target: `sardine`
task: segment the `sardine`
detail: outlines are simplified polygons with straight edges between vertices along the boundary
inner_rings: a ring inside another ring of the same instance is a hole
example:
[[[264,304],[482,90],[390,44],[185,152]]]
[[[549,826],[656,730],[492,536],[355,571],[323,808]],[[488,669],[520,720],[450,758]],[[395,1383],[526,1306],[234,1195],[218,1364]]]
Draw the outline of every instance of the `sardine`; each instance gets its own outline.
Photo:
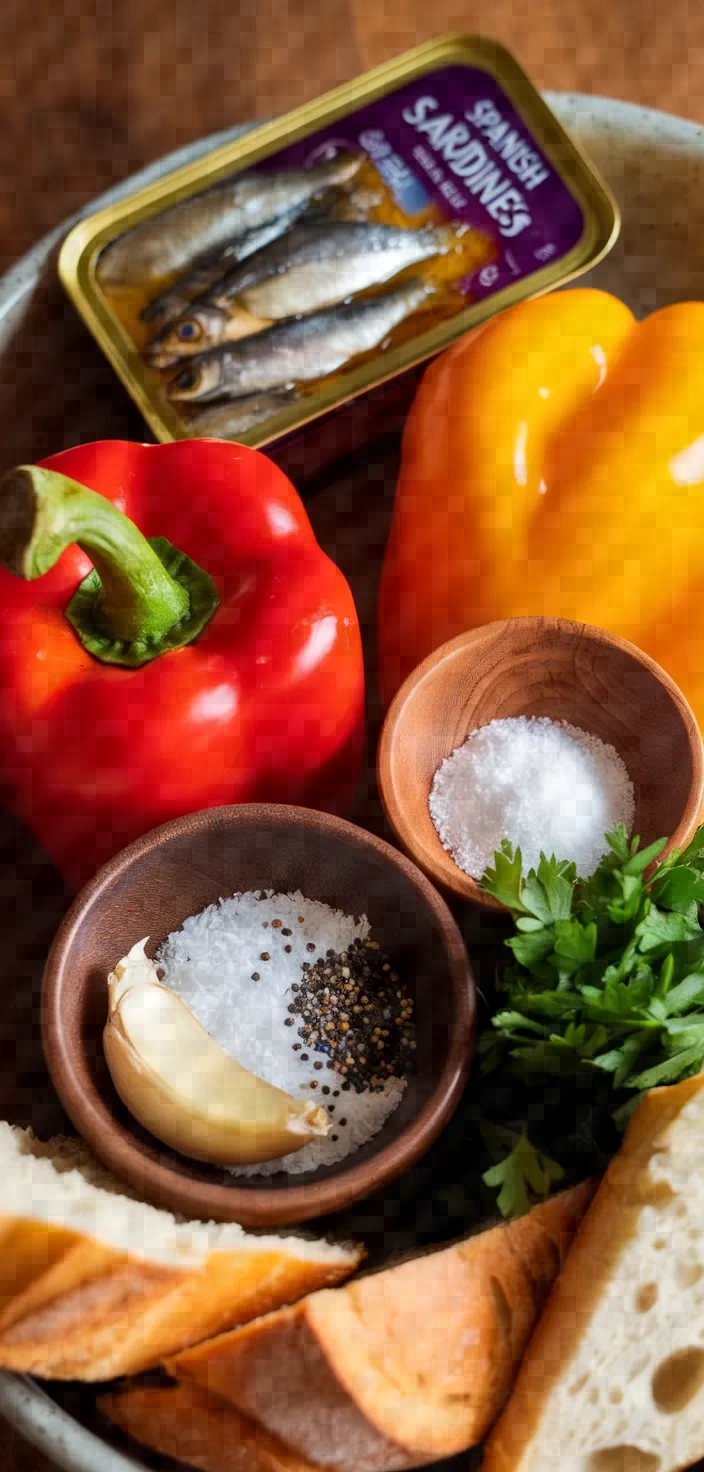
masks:
[[[109,245],[98,259],[97,276],[103,287],[136,285],[187,269],[198,256],[223,247],[229,242],[276,219],[299,203],[310,200],[325,189],[342,184],[353,178],[362,160],[362,156],[345,153],[306,169],[275,173],[251,172],[229,178],[210,189],[194,195],[134,227]]]
[[[234,268],[218,283],[194,301],[178,321],[162,329],[146,352],[154,366],[166,367],[177,358],[191,356],[259,329],[262,321],[273,321],[320,310],[375,285],[380,285],[408,267],[446,251],[452,242],[447,231],[430,229],[415,231],[380,224],[353,222],[302,223]],[[257,322],[249,328],[241,314],[243,307]]]
[[[421,306],[433,292],[433,287],[423,281],[411,280],[382,295],[275,325],[258,334],[195,357],[173,377],[168,390],[170,398],[177,402],[206,402],[264,392],[286,385],[322,378],[347,364],[352,359],[381,345],[393,328]]]
[[[450,243],[448,233],[440,230],[415,231],[382,224],[348,222],[310,230],[308,238],[287,267],[239,292],[240,299],[245,308],[254,315],[275,320],[323,309],[371,287],[381,285],[409,267],[447,251]],[[284,239],[276,244],[282,254],[285,247]]]
[[[233,302],[228,313],[217,307],[204,305],[196,310],[185,312],[175,324],[170,324],[154,338],[144,351],[144,355],[151,366],[161,369],[172,366],[182,360],[209,350],[214,346],[226,341],[233,342],[261,331],[271,325],[270,320],[256,318]]]
[[[246,433],[258,424],[273,416],[295,401],[296,395],[292,390],[283,389],[268,393],[258,394],[245,398],[214,405],[199,412],[188,422],[193,434],[199,437],[235,438]]]
[[[190,271],[172,286],[151,300],[140,314],[143,321],[155,323],[162,328],[178,319],[195,299],[203,295],[219,283],[230,269],[284,234],[309,205],[306,199],[259,229],[250,231],[228,243],[224,248],[209,252],[198,258]]]

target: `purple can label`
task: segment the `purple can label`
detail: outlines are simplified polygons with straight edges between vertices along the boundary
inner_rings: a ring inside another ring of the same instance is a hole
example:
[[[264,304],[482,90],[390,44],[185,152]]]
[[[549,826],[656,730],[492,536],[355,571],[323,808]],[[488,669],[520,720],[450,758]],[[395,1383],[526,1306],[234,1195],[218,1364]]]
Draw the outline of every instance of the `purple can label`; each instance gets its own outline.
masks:
[[[494,241],[494,259],[482,265],[460,284],[476,301],[564,257],[579,242],[584,230],[583,211],[494,77],[480,68],[455,64],[431,72],[268,158],[264,168],[305,167],[343,148],[364,151],[393,194],[399,208],[412,217],[434,204],[447,217],[478,229]]]

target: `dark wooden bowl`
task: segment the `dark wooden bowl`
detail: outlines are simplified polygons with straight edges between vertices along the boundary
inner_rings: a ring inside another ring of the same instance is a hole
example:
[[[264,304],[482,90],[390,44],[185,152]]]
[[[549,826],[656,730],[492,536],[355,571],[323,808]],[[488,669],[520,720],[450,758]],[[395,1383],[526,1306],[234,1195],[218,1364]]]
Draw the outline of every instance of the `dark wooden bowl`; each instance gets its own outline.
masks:
[[[43,1039],[49,1072],[73,1124],[107,1166],[149,1200],[199,1219],[234,1220],[250,1227],[298,1222],[335,1211],[379,1190],[416,1161],[433,1142],[458,1104],[474,1049],[476,988],[459,931],[444,901],[413,864],[382,840],[343,820],[301,808],[272,805],[248,805],[214,809],[181,818],[151,832],[118,855],[80,893],[59,930],[48,958],[43,985]],[[137,940],[150,935],[150,952],[190,915],[234,892],[269,888],[282,892],[296,891],[355,915],[367,913],[373,932],[415,991],[419,1065],[398,1108],[373,1140],[341,1164],[294,1177],[239,1178],[171,1151],[142,1129],[119,1101],[106,1068],[101,1035],[107,1015],[106,975]]]
[[[391,704],[384,723],[378,751],[378,783],[387,818],[404,849],[436,884],[485,910],[504,910],[445,852],[430,817],[428,801],[434,775],[442,760],[463,743],[469,732],[496,719],[523,715],[565,720],[611,744],[621,756],[634,783],[636,811],[634,830],[645,844],[667,835],[670,847],[684,845],[692,836],[699,819],[704,789],[703,744],[693,713],[679,689],[659,666],[635,646],[600,629],[557,618],[524,617],[491,623],[460,635],[433,652],[408,677]]]

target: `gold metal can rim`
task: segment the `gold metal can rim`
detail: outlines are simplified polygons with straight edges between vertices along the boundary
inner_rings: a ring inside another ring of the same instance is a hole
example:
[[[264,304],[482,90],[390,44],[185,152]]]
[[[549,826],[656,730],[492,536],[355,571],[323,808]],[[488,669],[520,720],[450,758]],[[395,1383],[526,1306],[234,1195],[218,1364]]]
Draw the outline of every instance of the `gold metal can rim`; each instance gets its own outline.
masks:
[[[288,406],[237,438],[242,443],[259,449],[425,361],[504,308],[545,293],[593,268],[612,248],[620,232],[620,210],[610,190],[581,147],[574,142],[508,49],[491,38],[452,33],[423,44],[278,118],[262,124],[199,159],[184,165],[119,202],[80,220],[66,236],[59,255],[58,272],[65,289],[159,442],[193,437],[194,432],[159,394],[159,384],[102,292],[95,273],[98,256],[109,243],[143,221],[212,186],[225,177],[245,169],[413,81],[444,66],[458,64],[481,69],[498,82],[544,154],[581,209],[585,225],[581,237],[566,255],[509,285],[343,375],[313,394]]]

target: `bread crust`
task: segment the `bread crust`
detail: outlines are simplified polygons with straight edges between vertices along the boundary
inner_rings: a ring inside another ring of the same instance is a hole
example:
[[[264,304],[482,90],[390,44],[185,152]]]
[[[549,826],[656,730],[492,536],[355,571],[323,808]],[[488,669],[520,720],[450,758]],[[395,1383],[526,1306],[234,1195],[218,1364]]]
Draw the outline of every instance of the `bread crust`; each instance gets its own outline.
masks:
[[[98,1402],[99,1411],[136,1441],[161,1455],[168,1456],[202,1472],[326,1472],[320,1468],[314,1468],[233,1408],[215,1400],[193,1385],[134,1386],[103,1395]]]
[[[13,1321],[11,1306],[25,1300],[30,1303],[41,1302],[41,1294],[35,1291],[41,1281],[50,1281],[54,1269],[66,1263],[72,1250],[82,1241],[76,1232],[57,1228],[47,1231],[46,1224],[0,1216],[0,1324]]]
[[[594,1188],[588,1183],[551,1199],[518,1221],[482,1232],[456,1245],[357,1280],[341,1290],[317,1292],[300,1303],[168,1360],[167,1369],[178,1379],[186,1379],[233,1404],[314,1463],[328,1463],[341,1472],[397,1472],[459,1452],[481,1440],[509,1392],[515,1370],[537,1316]]]
[[[354,1253],[346,1265],[292,1257],[284,1251],[256,1251],[256,1237],[250,1251],[211,1253],[201,1269],[178,1269],[144,1261],[49,1227],[5,1221],[2,1235],[5,1300],[0,1317],[0,1368],[56,1379],[102,1381],[154,1367],[168,1355],[347,1276],[357,1263]],[[12,1246],[17,1254],[19,1292],[11,1296]]]
[[[537,1452],[530,1444],[539,1436],[542,1412],[555,1388],[568,1377],[575,1353],[599,1305],[614,1269],[635,1238],[644,1207],[657,1207],[667,1199],[667,1186],[651,1174],[650,1165],[685,1106],[704,1090],[704,1073],[675,1085],[652,1090],[644,1098],[629,1125],[620,1152],[613,1158],[579,1229],[564,1268],[556,1282],[524,1356],[512,1396],[486,1443],[481,1472],[521,1472],[525,1456],[530,1455],[530,1464],[547,1468],[559,1465],[559,1450],[553,1446]],[[574,1416],[579,1416],[579,1396],[575,1396]]]

